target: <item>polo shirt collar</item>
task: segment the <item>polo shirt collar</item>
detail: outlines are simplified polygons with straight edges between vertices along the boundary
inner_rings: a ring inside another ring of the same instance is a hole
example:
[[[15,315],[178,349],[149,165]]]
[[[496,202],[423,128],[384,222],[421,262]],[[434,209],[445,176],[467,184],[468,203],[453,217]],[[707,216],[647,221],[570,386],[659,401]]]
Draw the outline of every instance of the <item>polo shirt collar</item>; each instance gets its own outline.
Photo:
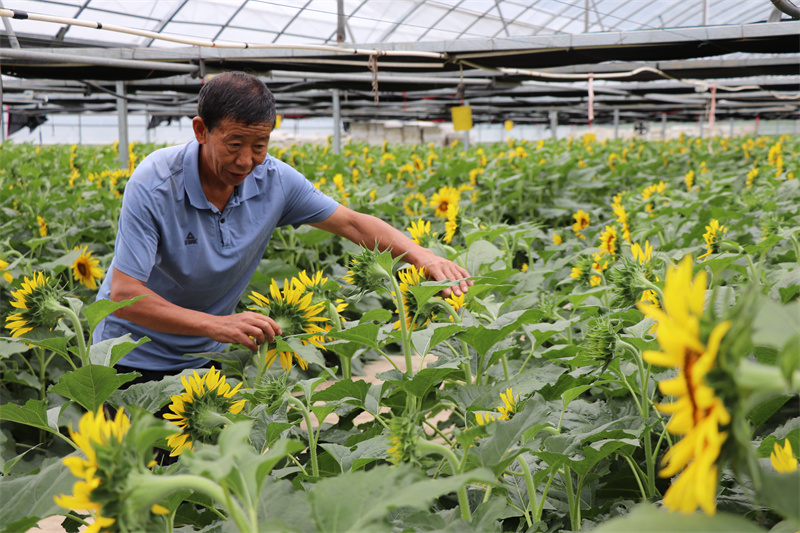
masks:
[[[184,158],[184,188],[191,204],[198,209],[211,209],[211,205],[204,193],[199,175],[199,144],[195,139],[188,143]],[[269,155],[265,161],[250,174],[238,188],[238,202],[235,193],[230,202],[234,205],[258,195],[260,191],[260,183],[264,178],[268,164],[273,164]]]
[[[199,175],[198,161],[199,151],[199,143],[195,140],[188,142],[184,157],[183,167],[184,173],[184,187],[191,205],[198,209],[211,209],[211,205],[204,193]]]

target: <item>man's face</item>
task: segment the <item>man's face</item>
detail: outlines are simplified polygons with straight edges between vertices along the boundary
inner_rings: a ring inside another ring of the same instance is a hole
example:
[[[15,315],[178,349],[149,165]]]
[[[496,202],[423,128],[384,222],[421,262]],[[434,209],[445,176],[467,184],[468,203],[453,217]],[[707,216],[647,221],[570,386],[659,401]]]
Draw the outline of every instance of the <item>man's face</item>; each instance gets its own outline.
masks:
[[[246,124],[230,119],[224,119],[212,130],[208,129],[200,117],[194,117],[193,127],[197,141],[202,145],[200,156],[200,171],[203,178],[229,186],[240,185],[254,169],[265,160],[272,127],[269,123]]]

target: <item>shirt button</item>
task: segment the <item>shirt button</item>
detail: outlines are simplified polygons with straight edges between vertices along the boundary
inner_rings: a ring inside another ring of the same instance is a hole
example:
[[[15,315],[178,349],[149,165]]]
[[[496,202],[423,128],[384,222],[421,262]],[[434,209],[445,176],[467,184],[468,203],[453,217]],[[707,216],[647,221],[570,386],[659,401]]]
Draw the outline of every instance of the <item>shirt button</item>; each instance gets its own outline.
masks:
[[[219,221],[222,223],[226,222],[225,221],[225,218],[223,218]]]

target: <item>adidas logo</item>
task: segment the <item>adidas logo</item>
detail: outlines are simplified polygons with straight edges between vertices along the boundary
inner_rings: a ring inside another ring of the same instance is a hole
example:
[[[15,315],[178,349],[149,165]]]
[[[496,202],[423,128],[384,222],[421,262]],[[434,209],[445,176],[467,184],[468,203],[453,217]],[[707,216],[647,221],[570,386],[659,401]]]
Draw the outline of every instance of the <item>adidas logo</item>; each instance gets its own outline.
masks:
[[[197,244],[197,240],[191,232],[189,232],[185,240],[185,245],[196,244]]]

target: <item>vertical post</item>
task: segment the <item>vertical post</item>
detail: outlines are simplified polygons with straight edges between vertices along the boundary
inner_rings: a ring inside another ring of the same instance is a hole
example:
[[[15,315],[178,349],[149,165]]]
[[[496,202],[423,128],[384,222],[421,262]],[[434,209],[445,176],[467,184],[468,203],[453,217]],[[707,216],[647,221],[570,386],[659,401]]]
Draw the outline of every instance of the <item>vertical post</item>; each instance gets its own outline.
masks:
[[[702,20],[702,25],[706,27],[709,23],[709,6],[710,0],[702,0],[703,5]]]
[[[149,122],[150,116],[146,114],[145,115],[145,141],[148,145],[150,142],[150,133]]]
[[[798,135],[798,119],[794,119],[793,124],[793,135]]]
[[[82,124],[81,113],[78,113],[77,118],[78,116],[78,145],[82,145]]]
[[[666,139],[667,135],[667,114],[662,112],[661,117],[661,121],[662,131],[661,135],[662,139]]]
[[[341,119],[340,98],[339,89],[333,89],[333,142],[333,153],[338,155],[341,151],[341,126],[340,128]]]
[[[342,43],[346,40],[345,27],[345,21],[346,21],[344,13],[344,0],[337,0],[337,43]]]
[[[619,121],[620,115],[619,108],[614,108],[613,111],[613,116],[614,134],[614,138],[617,139],[619,138]]]
[[[584,3],[584,33],[588,33],[590,24],[589,23],[589,0],[585,0]]]
[[[734,136],[734,120],[732,116],[729,120],[730,126],[729,138]]]
[[[3,88],[2,79],[0,79],[0,144],[2,144],[6,139],[5,113],[5,109],[3,97]]]
[[[558,116],[556,110],[549,110],[549,115],[551,132],[551,136],[554,140],[557,138]]]
[[[704,123],[703,116],[702,114],[698,114],[699,135],[700,138],[703,138],[704,134]]]
[[[119,155],[118,159],[122,167],[129,167],[128,148],[128,114],[127,101],[124,97],[125,93],[125,85],[123,81],[116,81],[116,89],[117,95],[116,100],[118,111],[118,147]]]
[[[778,136],[779,136],[780,132],[780,119],[778,118],[776,118],[775,123],[775,135]]]

